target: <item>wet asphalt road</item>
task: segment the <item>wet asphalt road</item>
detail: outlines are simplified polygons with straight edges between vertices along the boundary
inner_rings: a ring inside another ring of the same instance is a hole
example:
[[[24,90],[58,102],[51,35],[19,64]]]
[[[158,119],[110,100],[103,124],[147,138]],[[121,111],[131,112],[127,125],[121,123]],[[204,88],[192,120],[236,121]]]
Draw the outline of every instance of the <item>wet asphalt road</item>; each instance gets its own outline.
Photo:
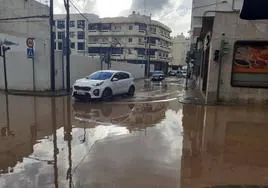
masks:
[[[175,78],[170,78],[164,83],[160,84],[146,85],[143,80],[137,81],[137,90],[135,98],[117,98],[108,103],[98,102],[87,103],[75,102],[69,97],[62,97],[56,98],[8,96],[8,109],[5,95],[0,95],[0,126],[1,130],[0,139],[0,188],[49,188],[54,187],[63,188],[68,187],[79,188],[83,187],[100,188],[189,188],[225,186],[251,187],[268,185],[268,139],[267,135],[268,129],[267,113],[268,107],[222,107],[183,105],[178,102],[178,98],[183,95],[183,81]]]

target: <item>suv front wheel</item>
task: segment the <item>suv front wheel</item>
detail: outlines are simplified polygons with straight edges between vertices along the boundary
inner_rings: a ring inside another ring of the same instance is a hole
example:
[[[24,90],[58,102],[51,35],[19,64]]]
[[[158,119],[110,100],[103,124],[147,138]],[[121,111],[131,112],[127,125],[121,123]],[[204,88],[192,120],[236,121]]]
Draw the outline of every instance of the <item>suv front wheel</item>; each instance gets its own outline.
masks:
[[[102,96],[103,97],[101,97],[103,101],[111,101],[112,97],[113,97],[112,90],[108,88],[107,88],[103,91]]]
[[[129,88],[128,92],[128,96],[129,96],[133,97],[135,93],[135,87],[133,85]]]

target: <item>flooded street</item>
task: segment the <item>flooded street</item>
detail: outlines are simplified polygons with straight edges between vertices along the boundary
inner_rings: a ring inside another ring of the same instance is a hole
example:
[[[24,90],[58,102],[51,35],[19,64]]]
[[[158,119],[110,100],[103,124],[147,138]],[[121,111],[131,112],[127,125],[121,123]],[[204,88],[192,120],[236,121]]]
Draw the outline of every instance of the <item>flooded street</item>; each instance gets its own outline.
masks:
[[[47,98],[43,97],[28,97],[0,94],[0,126],[1,130],[0,139],[0,188],[63,188],[67,187],[78,188],[87,187],[102,188],[199,188],[223,186],[240,187],[268,186],[268,139],[267,134],[268,130],[267,113],[268,108],[264,107],[232,106],[206,106],[184,105],[178,102],[178,98],[184,94],[183,81],[175,78],[169,79],[164,83],[160,84],[146,85],[143,80],[137,82],[137,92],[135,98],[117,98],[108,103],[100,102],[85,103],[73,101],[70,97]]]

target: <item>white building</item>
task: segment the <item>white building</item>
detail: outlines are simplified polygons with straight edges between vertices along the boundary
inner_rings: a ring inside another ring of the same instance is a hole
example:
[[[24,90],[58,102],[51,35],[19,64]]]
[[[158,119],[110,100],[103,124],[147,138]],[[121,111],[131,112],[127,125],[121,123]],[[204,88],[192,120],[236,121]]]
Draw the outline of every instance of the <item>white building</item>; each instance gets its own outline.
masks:
[[[191,29],[191,44],[192,44],[196,43],[197,39],[200,34],[204,17],[214,17],[216,13],[216,12],[223,11],[229,12],[228,11],[240,10],[242,6],[243,0],[201,0],[203,1],[197,0],[193,0],[192,9]]]
[[[87,48],[86,44],[88,43],[88,26],[89,22],[94,22],[99,20],[98,16],[94,14],[87,14],[85,13],[83,17],[81,14],[71,14],[70,17],[70,38],[71,42],[70,46],[73,54],[80,53],[82,54],[87,53]],[[66,14],[56,14],[55,16],[54,14],[55,25],[55,29],[56,31],[54,35],[55,41],[55,49],[60,50],[64,49],[63,48],[63,39],[65,38],[66,22]]]
[[[242,20],[239,15],[244,0],[220,0],[212,2],[210,0],[202,1],[194,0],[193,3],[191,46],[191,56],[194,60],[194,73],[196,80],[196,85],[202,92],[207,103],[231,102],[234,103],[238,102],[247,103],[266,103],[268,99],[268,81],[267,77],[268,73],[268,69],[266,64],[260,64],[260,62],[267,62],[267,57],[261,54],[266,54],[268,46],[266,41],[268,40],[267,34],[268,22],[264,20],[260,21],[254,21]],[[216,55],[218,51],[223,55],[221,57]],[[224,43],[224,48],[220,45]]]
[[[71,46],[74,50],[71,52],[85,53],[90,56],[99,57],[101,54],[112,53],[112,59],[118,61],[125,61],[132,63],[144,64],[147,60],[147,49],[149,49],[150,59],[151,64],[155,64],[155,69],[164,69],[168,62],[171,43],[171,39],[170,35],[171,31],[169,27],[157,21],[152,20],[148,17],[134,13],[127,17],[103,18],[99,18],[98,16],[90,14],[85,14],[85,17],[75,14],[71,15],[71,19],[70,24],[71,28],[70,32],[71,36]],[[65,17],[62,15],[55,15],[56,27],[55,39],[57,51],[62,49],[62,35],[64,34],[65,24]],[[116,41],[117,45],[112,47],[110,45]],[[147,36],[150,41],[150,46],[146,41]]]
[[[190,42],[189,38],[185,37],[182,32],[182,34],[176,36],[172,38],[172,44],[171,57],[171,61],[170,65],[175,66],[181,65],[185,65],[186,63],[186,59],[187,53],[190,48]]]
[[[7,51],[6,57],[8,90],[49,90],[51,85],[50,82],[50,46],[49,23],[49,7],[34,0],[23,1],[21,0],[0,0],[1,7],[0,8],[0,15],[1,19],[0,24],[0,40],[5,46],[9,46],[11,49]],[[34,38],[34,50],[35,52],[34,59],[27,57],[27,53],[26,39],[29,37]],[[3,58],[0,57],[0,89],[4,89]],[[34,88],[33,80],[35,80],[35,86]],[[33,61],[35,66],[33,69]],[[24,18],[29,17],[31,18]]]

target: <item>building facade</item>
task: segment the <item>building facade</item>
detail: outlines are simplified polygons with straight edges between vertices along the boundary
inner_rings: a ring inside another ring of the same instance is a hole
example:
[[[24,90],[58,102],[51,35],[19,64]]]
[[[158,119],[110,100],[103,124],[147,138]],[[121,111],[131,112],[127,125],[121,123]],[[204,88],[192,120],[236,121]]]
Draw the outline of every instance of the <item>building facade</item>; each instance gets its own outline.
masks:
[[[86,55],[94,57],[101,57],[108,53],[111,53],[111,59],[118,61],[125,61],[132,63],[145,64],[149,59],[152,65],[153,63],[156,69],[162,69],[168,66],[171,42],[170,32],[171,33],[170,28],[159,22],[150,19],[149,17],[134,13],[127,17],[104,18],[100,18],[94,15],[85,14],[86,18],[80,15],[71,15],[70,28],[71,44],[72,52],[77,53],[83,53]],[[63,38],[65,26],[65,19],[63,15],[55,15],[55,21],[56,27],[55,39],[56,50],[62,50]]]
[[[267,66],[268,60],[267,51],[267,44],[268,38],[266,34],[268,30],[268,21],[251,21],[241,20],[239,14],[243,1],[238,0],[236,1],[219,1],[213,4],[207,2],[207,4],[196,5],[194,0],[193,10],[192,27],[192,31],[197,31],[198,26],[202,25],[198,32],[192,32],[191,39],[191,56],[194,61],[195,77],[197,82],[197,86],[202,92],[205,98],[208,103],[228,102],[257,103],[264,103],[268,101],[268,84],[267,75],[268,71]],[[215,52],[220,52],[220,58]],[[212,5],[213,9],[209,9]]]
[[[49,7],[34,0],[23,1],[13,0],[0,0],[1,5],[0,10],[0,15],[1,19],[0,24],[0,43],[11,48],[6,53],[6,67],[8,87],[9,90],[40,91],[51,89],[50,64],[50,46],[49,23]],[[34,38],[34,58],[28,58],[27,53],[26,38]],[[4,81],[5,79],[4,75],[3,58],[0,58],[0,89],[4,89],[5,85]],[[56,57],[56,63],[57,61],[57,55]]]
[[[187,52],[189,51],[190,47],[190,42],[189,38],[185,37],[182,32],[182,34],[176,36],[172,38],[172,44],[171,57],[171,61],[169,65],[172,66],[177,66],[181,65],[182,66],[186,64],[186,60]]]

